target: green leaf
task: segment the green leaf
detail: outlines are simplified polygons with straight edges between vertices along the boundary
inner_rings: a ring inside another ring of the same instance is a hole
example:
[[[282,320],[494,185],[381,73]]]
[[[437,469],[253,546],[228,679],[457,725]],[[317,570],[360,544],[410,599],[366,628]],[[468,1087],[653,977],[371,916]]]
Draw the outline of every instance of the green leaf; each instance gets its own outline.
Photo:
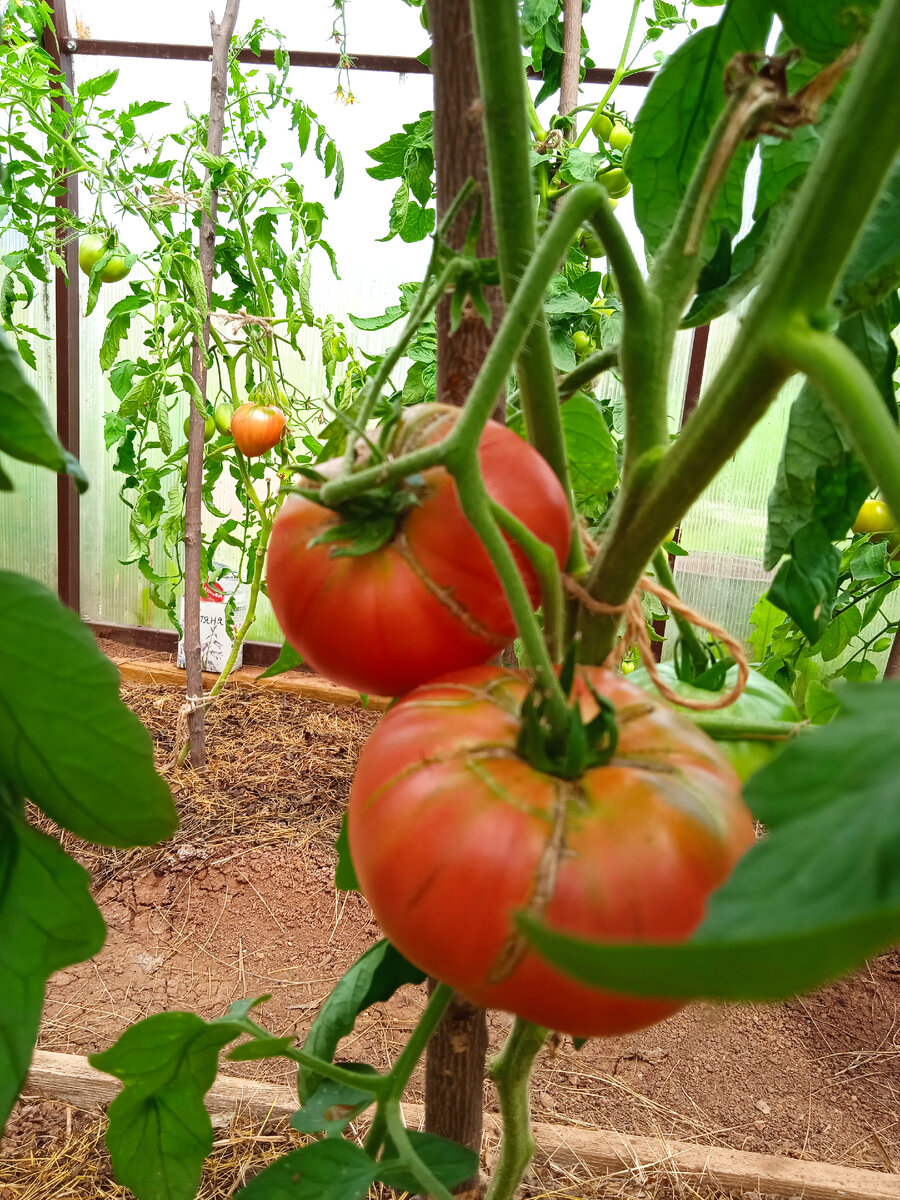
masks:
[[[298,294],[300,306],[304,321],[310,326],[314,325],[315,318],[310,299],[311,271],[311,259],[307,255],[299,282]]]
[[[213,1130],[202,1099],[216,1078],[220,1049],[242,1033],[240,1025],[227,1021],[207,1023],[192,1013],[165,1012],[150,1017],[128,1028],[110,1049],[90,1056],[91,1065],[123,1081],[125,1088],[108,1109],[109,1126],[105,1137],[118,1182],[133,1192],[138,1200],[193,1200],[199,1186],[203,1162],[212,1148]]]
[[[765,212],[753,225],[749,231],[730,251],[728,257],[728,271],[721,280],[707,281],[701,273],[696,296],[688,312],[681,322],[681,328],[694,328],[705,324],[728,311],[745,296],[755,282],[766,252],[771,242],[776,223],[769,212]]]
[[[286,640],[282,646],[276,661],[257,676],[257,681],[268,678],[272,678],[302,665],[305,660]]]
[[[760,664],[765,656],[767,648],[771,642],[776,629],[784,623],[786,619],[784,612],[776,606],[764,595],[756,603],[750,615],[749,621],[751,632],[749,640],[753,661]]]
[[[471,1178],[478,1170],[479,1156],[468,1148],[440,1136],[418,1131],[409,1131],[408,1136],[415,1154],[449,1190]],[[377,1179],[398,1192],[405,1192],[413,1195],[420,1190],[420,1183],[400,1159],[384,1159],[378,1164]]]
[[[784,610],[794,620],[810,643],[817,642],[829,624],[837,585],[840,556],[821,524],[810,524],[798,532],[792,541],[792,557],[783,562],[772,583],[768,595],[771,602]]]
[[[57,473],[72,475],[79,492],[84,492],[88,485],[87,477],[77,460],[65,450],[58,438],[40,396],[22,374],[14,352],[0,333],[0,450],[21,461],[47,467]]]
[[[114,69],[82,82],[78,86],[77,91],[79,98],[96,97],[109,93],[118,78],[118,69]]]
[[[65,854],[56,840],[29,827],[21,817],[21,806],[14,803],[0,777],[0,985],[0,1131],[25,1080],[42,1013],[46,980],[52,973],[97,954],[104,943],[105,925],[90,895],[89,874]]]
[[[338,855],[335,873],[335,889],[346,891],[361,891],[360,886],[351,857],[347,824],[347,815],[345,811],[342,815],[340,830],[334,845]]]
[[[558,6],[557,0],[524,0],[521,19],[523,39],[526,45],[531,43],[535,35],[550,19],[556,15]]]
[[[146,730],[119,698],[119,675],[78,617],[38,582],[0,571],[0,627],[6,632],[0,643],[0,773],[18,793],[29,798],[57,823],[87,840],[120,847],[151,844],[171,835],[178,823],[168,786],[154,770],[152,742]]]
[[[679,46],[657,73],[637,117],[628,158],[628,174],[633,183],[635,216],[650,253],[655,252],[668,234],[706,139],[725,104],[724,79],[726,65],[738,52],[763,53],[771,21],[771,4],[757,0],[730,0],[717,26],[700,30]],[[704,237],[704,257],[709,257],[717,245],[722,227],[734,235],[741,226],[744,176],[752,151],[749,142],[737,153],[723,185]]]
[[[896,785],[896,732],[900,724],[900,681],[878,684],[845,684],[839,693],[840,713],[828,727],[795,738],[773,764],[757,773],[745,787],[745,800],[770,833],[744,855],[728,882],[710,897],[706,918],[689,942],[677,945],[588,943],[553,932],[524,915],[518,921],[540,952],[561,969],[593,985],[638,995],[754,1001],[783,999],[811,989],[854,968],[900,938],[900,790]]]
[[[851,605],[837,613],[826,629],[815,648],[825,662],[829,662],[840,656],[849,646],[861,630],[861,614],[857,605]]]
[[[896,290],[900,284],[900,241],[897,237],[897,230],[900,226],[900,163],[898,163],[886,183],[856,245],[838,289],[837,302],[843,312],[848,313],[860,308],[868,308]]]
[[[604,497],[618,483],[618,471],[615,446],[598,402],[583,393],[576,393],[562,406],[561,414],[573,489],[578,497]]]
[[[827,724],[832,720],[839,710],[840,706],[838,698],[835,693],[818,681],[814,679],[809,682],[805,698],[805,709],[810,721],[815,725]]]
[[[291,1119],[291,1126],[299,1132],[308,1133],[324,1132],[328,1137],[340,1134],[347,1124],[373,1103],[375,1099],[374,1093],[365,1090],[365,1074],[376,1074],[373,1068],[359,1064],[343,1064],[343,1068],[358,1070],[361,1076],[359,1089],[325,1079],[310,1098]]]
[[[388,327],[393,324],[405,314],[406,310],[402,305],[388,306],[384,314],[378,316],[366,318],[348,314],[350,321],[358,328],[365,331],[379,330]]]
[[[386,1000],[404,984],[419,984],[425,981],[425,974],[411,964],[387,940],[382,940],[363,954],[344,975],[324,1002],[309,1031],[302,1049],[315,1056],[330,1061],[341,1038],[352,1032],[358,1015],[373,1004]],[[319,1084],[321,1077],[311,1070],[300,1066],[298,1073],[298,1094],[303,1103],[308,1100]]]
[[[278,1159],[252,1179],[250,1183],[237,1194],[236,1200],[363,1200],[376,1177],[376,1165],[362,1149],[342,1139],[328,1139],[305,1146]]]
[[[786,0],[775,0],[775,9],[791,42],[800,47],[806,55],[821,62],[830,62],[853,41],[862,40],[872,15],[878,9],[878,0],[856,0],[851,4],[844,0]]]

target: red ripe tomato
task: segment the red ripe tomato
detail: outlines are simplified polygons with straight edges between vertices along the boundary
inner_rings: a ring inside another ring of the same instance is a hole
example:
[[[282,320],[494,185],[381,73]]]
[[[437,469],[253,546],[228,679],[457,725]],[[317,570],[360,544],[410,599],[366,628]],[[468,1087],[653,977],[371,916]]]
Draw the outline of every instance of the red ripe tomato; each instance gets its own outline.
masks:
[[[245,401],[235,410],[231,419],[231,433],[238,448],[246,457],[258,457],[264,454],[278,443],[281,438],[286,425],[285,414],[275,405],[263,405]]]
[[[388,712],[363,749],[348,806],[350,850],[361,888],[386,936],[417,966],[454,987],[476,1005],[504,1009],[550,1028],[577,1036],[614,1035],[644,1027],[677,1011],[680,1003],[615,994],[582,984],[558,971],[517,939],[512,915],[524,909],[539,912],[550,928],[588,939],[675,942],[685,940],[702,920],[708,896],[727,876],[754,839],[752,820],[742,802],[739,780],[711,740],[684,717],[617,675],[601,668],[583,668],[574,688],[586,720],[598,711],[584,678],[616,705],[620,739],[613,759],[570,781],[539,772],[516,753],[521,707],[528,685],[522,673],[485,666],[451,674],[417,689]]]
[[[420,501],[402,515],[392,538],[378,550],[358,556],[330,556],[335,543],[310,545],[318,535],[342,522],[340,514],[299,496],[288,497],[273,528],[268,555],[267,591],[283,634],[311,666],[333,681],[370,694],[399,695],[434,676],[490,659],[516,634],[513,619],[491,560],[460,509],[452,478],[442,466],[425,471]],[[553,549],[561,566],[567,558],[570,536],[570,515],[564,490],[544,458],[509,429],[489,421],[479,445],[479,461],[488,492]],[[412,413],[404,423],[394,447],[396,452],[442,437],[458,412],[431,405],[432,414]],[[539,598],[539,583],[520,551],[514,550],[535,605]]]

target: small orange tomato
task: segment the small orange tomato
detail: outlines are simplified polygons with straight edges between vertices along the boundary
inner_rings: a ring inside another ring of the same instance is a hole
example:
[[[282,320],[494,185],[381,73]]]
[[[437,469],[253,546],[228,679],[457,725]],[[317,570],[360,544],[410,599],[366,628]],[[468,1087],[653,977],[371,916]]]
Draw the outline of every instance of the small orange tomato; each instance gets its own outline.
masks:
[[[231,433],[238,448],[246,457],[258,457],[264,454],[278,443],[282,436],[286,426],[286,418],[284,413],[274,405],[262,405],[246,402],[236,408],[231,421]]]

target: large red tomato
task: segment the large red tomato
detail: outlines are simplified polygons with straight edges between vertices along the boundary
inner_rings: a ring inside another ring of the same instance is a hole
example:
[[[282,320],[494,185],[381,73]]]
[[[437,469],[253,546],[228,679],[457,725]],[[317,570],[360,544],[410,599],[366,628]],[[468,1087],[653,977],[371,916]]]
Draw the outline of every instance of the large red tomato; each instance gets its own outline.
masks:
[[[288,497],[274,526],[268,554],[267,590],[283,635],[315,669],[334,681],[371,694],[399,695],[434,676],[491,659],[515,633],[515,627],[501,585],[488,555],[461,511],[452,477],[442,466],[425,471],[418,504],[406,510],[389,542],[364,555],[332,557],[334,543],[310,545],[315,538],[343,521],[338,513],[299,496]],[[570,536],[570,515],[564,491],[545,459],[507,428],[489,421],[479,445],[479,462],[488,492],[553,549],[561,566],[567,558]],[[442,437],[458,413],[432,405],[435,414],[411,413],[393,449],[398,453],[424,441]],[[539,598],[539,583],[521,553],[514,550],[535,604]]]
[[[245,402],[234,411],[231,420],[231,433],[238,448],[246,457],[259,457],[275,446],[281,438],[286,425],[285,414],[277,406]]]
[[[709,738],[668,706],[603,668],[582,669],[574,688],[586,720],[598,712],[584,679],[614,703],[620,739],[613,759],[572,781],[539,772],[516,753],[520,710],[528,685],[522,673],[485,666],[458,672],[417,689],[389,711],[363,749],[352,788],[349,811],[349,846],[361,888],[386,936],[417,966],[451,985],[476,1005],[504,1009],[550,1028],[580,1036],[614,1035],[650,1025],[678,1010],[680,1003],[625,996],[584,985],[558,971],[517,939],[512,915],[521,910],[537,911],[552,929],[589,939],[677,942],[686,939],[701,921],[708,897],[754,840],[752,820],[742,801],[737,776]]]

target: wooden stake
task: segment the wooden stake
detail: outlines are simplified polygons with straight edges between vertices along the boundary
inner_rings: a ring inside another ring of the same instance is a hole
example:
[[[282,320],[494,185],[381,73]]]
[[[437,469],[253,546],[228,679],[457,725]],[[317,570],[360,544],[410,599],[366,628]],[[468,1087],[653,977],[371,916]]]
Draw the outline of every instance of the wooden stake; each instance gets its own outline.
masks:
[[[205,419],[193,399],[190,406],[188,449],[188,467],[185,498],[185,572],[184,647],[187,678],[187,723],[191,762],[196,769],[205,766],[205,731],[200,640],[200,617],[202,546],[202,485],[205,436]],[[224,18],[218,25],[210,13],[212,44],[212,68],[207,149],[211,155],[220,155],[222,150],[227,82],[228,54],[241,0],[227,0]],[[213,189],[208,209],[202,213],[199,246],[199,260],[207,296],[207,315],[203,325],[202,344],[195,336],[192,348],[192,376],[205,403],[207,378],[205,355],[209,342],[209,312],[214,268],[217,192]]]
[[[577,106],[578,100],[581,60],[582,0],[565,0],[564,7],[563,60],[562,64],[559,109],[560,116],[568,114]],[[574,136],[574,128],[568,136]]]

